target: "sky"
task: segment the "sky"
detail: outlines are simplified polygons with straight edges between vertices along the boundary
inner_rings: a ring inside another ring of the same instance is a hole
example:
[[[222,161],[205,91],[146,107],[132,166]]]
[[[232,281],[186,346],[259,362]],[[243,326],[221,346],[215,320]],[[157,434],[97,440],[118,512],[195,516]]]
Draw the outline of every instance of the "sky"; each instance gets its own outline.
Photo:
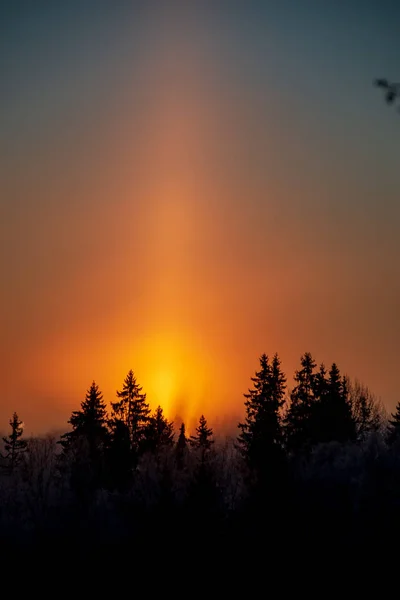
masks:
[[[129,369],[133,369],[153,408],[161,403],[170,419],[184,419],[190,427],[203,412],[214,427],[229,429],[243,416],[243,399],[262,353],[279,353],[290,386],[301,355],[309,350],[318,362],[337,362],[342,372],[362,381],[392,410],[398,401],[398,367],[400,359],[400,232],[399,171],[400,117],[372,84],[376,77],[400,80],[400,6],[397,0],[253,0],[41,1],[8,0],[0,3],[0,408],[0,430],[16,409],[30,434],[65,429],[72,410],[77,409],[93,379],[98,383],[107,402],[113,401]]]

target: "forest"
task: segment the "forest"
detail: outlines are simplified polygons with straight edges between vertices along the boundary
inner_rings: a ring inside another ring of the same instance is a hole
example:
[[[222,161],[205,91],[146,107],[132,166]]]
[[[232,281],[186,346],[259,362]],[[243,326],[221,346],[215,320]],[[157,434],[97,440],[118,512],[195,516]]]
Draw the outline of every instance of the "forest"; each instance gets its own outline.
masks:
[[[304,353],[290,389],[278,355],[262,355],[244,398],[243,420],[238,424],[237,436],[222,438],[211,428],[205,415],[200,415],[196,430],[188,437],[184,422],[176,429],[158,406],[152,413],[145,394],[131,369],[108,409],[98,384],[93,380],[80,405],[70,416],[68,431],[57,439],[53,436],[25,439],[21,417],[14,412],[9,424],[9,434],[3,438],[0,480],[0,539],[2,546],[27,552],[39,548],[61,552],[73,547],[75,558],[107,553],[111,561],[112,549],[127,547],[131,555],[148,548],[153,556],[167,547],[182,547],[191,539],[190,546],[233,559],[246,558],[247,549],[268,539],[264,552],[273,551],[275,557],[287,551],[300,552],[305,546],[316,549],[341,547],[341,555],[358,553],[374,544],[385,544],[388,537],[399,533],[400,481],[400,401],[395,413],[387,417],[383,406],[366,386],[343,375],[335,363],[328,369],[322,364],[318,366],[310,353]]]

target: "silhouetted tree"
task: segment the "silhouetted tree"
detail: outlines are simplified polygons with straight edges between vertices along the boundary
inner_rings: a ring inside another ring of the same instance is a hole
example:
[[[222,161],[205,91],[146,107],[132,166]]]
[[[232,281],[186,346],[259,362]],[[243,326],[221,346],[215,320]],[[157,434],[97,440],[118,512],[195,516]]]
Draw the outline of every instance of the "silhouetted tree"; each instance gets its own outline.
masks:
[[[128,426],[121,420],[115,418],[110,420],[110,432],[111,430],[110,441],[107,456],[109,483],[110,488],[116,488],[122,491],[126,490],[129,485],[134,467],[136,467],[137,457],[132,453],[131,446],[131,441]]]
[[[196,521],[202,526],[210,526],[210,519],[218,513],[221,499],[220,492],[216,483],[216,479],[214,469],[215,466],[211,460],[211,449],[214,443],[212,428],[208,427],[207,420],[202,414],[197,427],[196,426],[195,435],[189,437],[189,444],[195,449],[198,460],[194,466],[188,492],[188,506],[190,510],[194,512]]]
[[[103,452],[108,440],[107,418],[107,409],[101,391],[94,380],[86,393],[85,399],[81,404],[81,409],[73,412],[68,422],[72,425],[72,431],[61,436],[61,445],[66,449],[72,440],[78,437],[83,437],[87,440],[91,455],[96,455]]]
[[[213,438],[213,430],[208,427],[206,418],[201,414],[198,427],[196,429],[196,433],[194,436],[190,436],[189,441],[192,446],[201,450],[202,452],[203,461],[207,452],[211,447],[214,442]]]
[[[384,90],[385,94],[385,99],[388,104],[395,104],[396,100],[400,99],[400,83],[390,83],[387,79],[381,78],[375,80],[375,85],[380,88]],[[400,110],[400,107],[397,109]]]
[[[8,437],[3,437],[5,454],[2,456],[5,461],[5,468],[7,473],[12,474],[21,462],[23,454],[26,452],[27,447],[27,443],[25,440],[21,439],[23,434],[23,424],[16,412],[14,412],[9,422],[11,428],[11,432]]]
[[[186,436],[186,430],[185,425],[183,421],[179,430],[179,435],[176,444],[176,455],[177,465],[179,469],[182,469],[184,465],[184,461],[188,448],[188,439]]]
[[[146,394],[142,394],[142,387],[138,384],[134,374],[131,369],[125,378],[122,389],[116,392],[119,401],[111,403],[112,410],[109,425],[111,433],[111,438],[108,456],[109,460],[110,486],[125,490],[138,463],[140,452],[143,448],[146,428],[150,419],[150,408],[146,400]]]
[[[70,454],[73,465],[73,477],[78,485],[97,486],[101,484],[105,468],[105,454],[109,439],[109,432],[107,426],[107,411],[103,396],[97,384],[93,381],[81,404],[81,409],[73,412],[68,422],[72,425],[72,431],[61,436],[60,442],[65,453]]]
[[[58,467],[58,463],[57,440],[55,436],[49,434],[41,437],[31,437],[27,442],[27,450],[24,456],[22,474],[26,495],[29,499],[30,512],[35,520],[39,520],[44,521],[54,508],[54,500],[57,493],[61,491],[60,473]]]
[[[320,367],[318,371],[315,375],[314,382],[314,396],[317,401],[323,402],[328,393],[328,383],[327,372],[324,363],[321,363]]]
[[[146,425],[144,432],[144,449],[152,452],[156,452],[163,448],[170,447],[173,445],[174,435],[174,430],[173,423],[168,420],[164,415],[163,410],[160,405],[158,406]]]
[[[294,379],[297,385],[292,390],[290,396],[291,403],[285,419],[287,444],[289,451],[296,453],[300,450],[309,449],[313,443],[315,438],[314,433],[314,418],[315,404],[317,400],[315,395],[316,387],[316,375],[314,371],[316,364],[310,353],[305,353],[301,358],[301,369],[296,371]]]
[[[276,353],[271,364],[267,355],[263,354],[260,358],[260,369],[251,379],[254,385],[245,396],[246,420],[238,425],[241,431],[238,440],[238,445],[251,469],[259,472],[267,470],[275,469],[282,459],[283,451],[283,433],[281,425],[281,410],[285,401],[286,378],[281,370],[279,357]]]
[[[187,501],[189,510],[194,513],[196,522],[202,527],[210,527],[210,519],[217,516],[221,506],[221,494],[217,484],[215,473],[211,462],[205,459],[204,453],[202,451],[202,458],[195,466],[189,484]]]
[[[398,445],[400,441],[400,400],[396,406],[396,411],[393,413],[391,413],[391,418],[388,423],[387,437],[387,441],[389,445]]]
[[[382,408],[368,388],[356,380],[354,383],[349,385],[349,389],[353,416],[356,428],[356,432],[357,440],[364,441],[370,433],[376,432],[381,428],[383,415],[382,414]]]
[[[112,407],[112,413],[111,424],[120,421],[127,426],[129,434],[131,449],[137,459],[141,443],[144,438],[145,429],[149,421],[150,411],[149,405],[146,401],[146,394],[142,394],[142,387],[137,384],[136,377],[131,369],[124,380],[122,391],[117,391],[117,397],[121,399],[117,402],[111,403]]]
[[[323,370],[321,365],[319,381],[317,383],[317,388],[320,394],[320,401],[317,408],[316,420],[321,442],[332,442],[330,441],[345,442],[355,440],[356,436],[356,429],[355,422],[353,418],[351,402],[349,395],[347,379],[342,377],[336,363],[333,363],[327,380],[323,381]]]

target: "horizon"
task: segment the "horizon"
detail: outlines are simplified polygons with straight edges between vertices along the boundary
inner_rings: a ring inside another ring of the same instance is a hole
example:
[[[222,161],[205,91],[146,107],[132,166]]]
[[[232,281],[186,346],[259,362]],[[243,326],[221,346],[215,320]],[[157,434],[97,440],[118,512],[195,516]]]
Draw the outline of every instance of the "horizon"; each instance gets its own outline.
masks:
[[[199,421],[200,416],[205,416],[213,431],[216,440],[236,439],[239,426],[245,412],[245,396],[250,390],[253,378],[256,374],[256,369],[248,379],[248,388],[241,395],[242,401],[241,414],[216,414],[210,419],[201,410],[197,415],[186,411],[186,418],[177,413],[173,415],[167,412],[161,404],[153,402],[147,396],[146,390],[142,388],[142,392],[145,396],[153,415],[156,408],[161,406],[166,417],[172,423],[175,436],[181,424],[184,423],[187,435],[193,434]],[[42,428],[36,431],[27,430],[25,421],[22,425],[25,437],[29,431],[28,437],[60,436],[67,430],[71,430],[69,423],[70,413],[64,423],[58,427]],[[383,410],[382,418],[385,422],[390,416],[390,412],[386,408],[382,398],[376,396],[370,388],[356,377],[352,377],[347,373],[341,373],[341,376],[347,379],[351,387],[361,385],[371,396],[375,405]],[[285,372],[284,365],[281,364],[285,378],[284,411],[291,406],[291,393],[295,383],[295,372],[290,376]],[[103,396],[109,418],[112,412],[112,402],[117,400],[117,389],[112,399]],[[85,392],[71,411],[81,410],[82,402],[90,386],[87,386]],[[331,365],[327,365],[324,361],[316,362],[316,373],[320,366],[324,365],[329,373]],[[8,433],[6,429],[1,434],[2,429],[0,425],[0,438]],[[91,380],[98,385],[101,394],[103,391],[97,380]],[[185,407],[185,403],[183,402],[177,405]],[[137,378],[137,382],[140,387],[140,382]],[[296,370],[300,368],[300,362]],[[273,357],[272,353],[269,358]]]
[[[391,413],[398,401],[397,365],[400,358],[400,217],[398,156],[399,118],[373,86],[376,77],[398,80],[400,6],[389,0],[322,5],[317,0],[262,2],[255,0],[182,3],[168,0],[162,6],[147,2],[51,2],[35,6],[20,0],[0,6],[0,42],[3,60],[0,123],[1,182],[0,261],[3,283],[0,298],[0,429],[5,431],[11,414],[16,411],[33,434],[64,430],[72,411],[78,409],[92,380],[97,382],[108,405],[131,367],[153,408],[160,404],[170,420],[180,417],[190,428],[203,412],[211,424],[233,422],[243,414],[243,399],[261,354],[278,352],[289,384],[305,350],[309,349],[318,363],[337,363],[342,373],[363,382]]]

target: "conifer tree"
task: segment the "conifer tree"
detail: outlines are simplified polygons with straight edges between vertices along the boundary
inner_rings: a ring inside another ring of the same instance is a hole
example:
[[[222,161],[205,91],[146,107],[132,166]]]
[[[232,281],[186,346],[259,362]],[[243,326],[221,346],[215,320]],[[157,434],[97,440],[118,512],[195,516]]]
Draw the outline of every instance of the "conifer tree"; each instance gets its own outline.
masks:
[[[260,369],[251,379],[254,385],[245,396],[246,420],[238,425],[241,431],[238,440],[238,445],[251,468],[259,471],[267,467],[276,466],[282,458],[283,438],[283,433],[281,425],[281,410],[285,401],[286,378],[281,370],[279,357],[276,353],[271,364],[267,355],[263,354],[260,358]]]
[[[301,369],[296,371],[294,379],[297,385],[293,389],[290,396],[291,403],[285,419],[286,423],[286,436],[288,449],[293,452],[308,449],[313,442],[313,411],[315,408],[316,399],[315,395],[316,381],[316,375],[314,371],[316,364],[311,354],[307,352],[301,358]]]
[[[319,370],[316,374],[314,380],[314,396],[318,401],[322,402],[326,396],[328,392],[328,385],[327,372],[324,363],[321,363]]]
[[[103,396],[97,384],[94,380],[87,391],[84,399],[81,404],[81,409],[77,411],[73,411],[68,423],[72,425],[72,431],[63,435],[61,443],[65,448],[74,439],[78,437],[83,437],[87,440],[91,455],[104,450],[108,438],[107,417],[107,411]]]
[[[101,483],[105,467],[105,455],[109,441],[109,432],[107,426],[107,411],[103,396],[97,384],[94,380],[86,393],[85,398],[81,403],[81,409],[73,412],[68,422],[73,430],[61,436],[60,444],[62,445],[65,454],[72,453],[72,463],[74,481],[82,480],[78,485],[91,485],[95,487]]]
[[[129,486],[133,470],[136,466],[137,462],[137,456],[132,452],[129,431],[127,425],[121,420],[115,418],[110,420],[110,429],[111,431],[110,442],[107,454],[109,485],[112,488],[116,488],[121,491],[125,491]]]
[[[389,445],[397,445],[400,441],[400,400],[396,406],[395,412],[391,414],[391,419],[389,419],[388,426],[387,437],[387,441]]]
[[[163,410],[159,405],[151,416],[147,425],[144,431],[144,448],[149,451],[156,452],[163,448],[170,447],[173,445],[174,433],[173,423],[168,420],[164,415]]]
[[[211,447],[214,442],[212,439],[213,434],[213,430],[208,427],[206,418],[202,414],[199,420],[199,424],[196,428],[196,433],[194,436],[190,436],[189,440],[191,445],[198,448],[203,448],[207,450],[211,448]]]
[[[201,459],[203,463],[211,448],[214,443],[213,436],[213,430],[208,427],[206,418],[202,414],[199,420],[199,424],[196,428],[196,433],[194,436],[190,436],[189,441],[191,445],[201,451]]]
[[[212,514],[218,509],[220,498],[212,461],[210,461],[210,452],[213,444],[214,444],[212,428],[208,427],[207,421],[203,414],[201,415],[195,431],[195,435],[190,436],[189,443],[196,451],[198,460],[194,467],[191,480],[188,491],[188,508],[196,514],[196,521],[202,524],[209,524]]]
[[[23,455],[27,448],[27,443],[25,440],[21,439],[23,434],[23,424],[16,412],[14,412],[9,422],[11,428],[11,432],[8,437],[3,437],[5,454],[1,456],[6,462],[5,469],[11,475],[21,462]]]
[[[112,417],[111,422],[115,424],[117,421],[121,421],[128,429],[131,447],[134,454],[138,455],[140,445],[144,437],[145,429],[149,421],[150,411],[149,405],[146,401],[146,394],[142,393],[142,387],[138,384],[135,375],[131,369],[125,378],[122,389],[123,390],[117,391],[117,396],[120,400],[111,404],[112,406]]]
[[[321,397],[318,409],[318,415],[317,423],[321,442],[329,442],[334,441],[341,442],[345,442],[354,440],[356,436],[356,427],[352,412],[351,400],[349,396],[347,377],[342,378],[338,366],[333,363]]]
[[[188,439],[186,436],[186,430],[185,425],[182,421],[179,431],[179,435],[176,444],[176,455],[177,465],[179,469],[183,469],[185,456],[188,450]]]

